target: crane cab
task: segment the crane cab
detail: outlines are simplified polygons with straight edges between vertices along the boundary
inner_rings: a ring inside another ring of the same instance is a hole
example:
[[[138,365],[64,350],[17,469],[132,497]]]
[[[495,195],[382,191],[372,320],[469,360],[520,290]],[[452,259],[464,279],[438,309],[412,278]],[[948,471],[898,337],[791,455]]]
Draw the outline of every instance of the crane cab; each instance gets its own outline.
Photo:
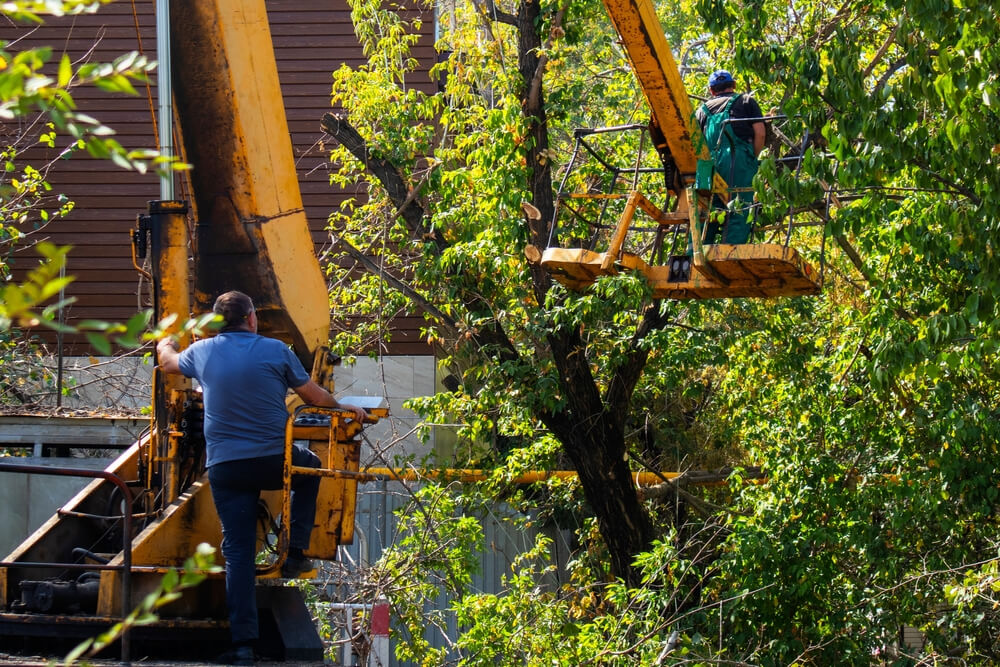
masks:
[[[791,225],[783,243],[705,244],[701,236],[709,223],[725,225],[726,210],[711,204],[731,199],[731,192],[720,177],[708,175],[689,188],[678,188],[668,160],[660,161],[646,140],[647,125],[631,125],[611,128],[576,130],[576,145],[560,185],[548,246],[540,256],[540,264],[559,282],[571,290],[582,291],[601,277],[631,270],[642,275],[649,284],[653,298],[690,299],[797,296],[815,294],[821,290],[822,276],[790,245]],[[770,227],[757,232],[779,237],[782,229]]]

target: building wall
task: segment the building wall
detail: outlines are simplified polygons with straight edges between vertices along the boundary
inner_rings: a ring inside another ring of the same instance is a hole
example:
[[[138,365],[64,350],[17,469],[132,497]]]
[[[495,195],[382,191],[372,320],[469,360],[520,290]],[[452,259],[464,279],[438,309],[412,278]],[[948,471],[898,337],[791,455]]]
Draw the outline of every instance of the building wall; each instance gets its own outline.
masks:
[[[5,511],[0,519],[0,558],[4,558],[46,521],[91,480],[86,478],[40,475],[0,471],[0,502],[6,508],[18,508],[18,511]],[[90,470],[103,470],[111,460],[106,458],[6,457],[3,462],[58,468],[80,468]]]
[[[76,204],[70,216],[34,230],[35,238],[73,246],[66,272],[76,277],[65,293],[77,301],[66,310],[69,321],[85,319],[124,321],[138,310],[148,307],[148,288],[132,265],[130,233],[137,215],[146,211],[147,201],[160,198],[158,177],[130,172],[78,152],[68,160],[56,158],[69,142],[69,137],[60,137],[56,150],[33,149],[24,156],[27,163],[37,166],[52,163],[49,179],[53,194],[62,193]],[[330,109],[331,73],[344,64],[359,66],[364,60],[354,33],[346,0],[268,0],[267,5],[277,63],[304,204],[318,253],[327,245],[326,218],[346,197],[362,191],[361,185],[347,192],[329,185],[328,161],[319,124],[321,116]],[[118,56],[135,50],[156,59],[155,1],[112,3],[91,14],[47,20],[43,27],[4,25],[0,38],[17,41],[12,50],[49,46],[53,48],[53,74],[63,49],[76,62],[109,62]],[[94,116],[117,131],[116,139],[127,148],[150,148],[156,145],[154,121],[157,90],[155,71],[148,87],[138,86],[139,96],[113,95],[85,85],[73,93],[80,111]],[[419,318],[399,317],[393,324],[397,331],[386,348],[389,354],[430,354],[430,350],[419,338]],[[423,36],[413,53],[428,69],[434,60],[432,19],[423,21]],[[18,135],[36,136],[43,127],[27,118],[1,126],[8,140]],[[16,275],[21,277],[38,261],[34,254],[22,251],[13,258]],[[65,341],[67,354],[91,354],[82,338],[70,335]],[[432,85],[425,73],[412,77],[414,87],[429,89]],[[177,197],[184,198],[187,191],[182,177],[177,178]],[[43,331],[42,337],[51,345],[56,337]]]

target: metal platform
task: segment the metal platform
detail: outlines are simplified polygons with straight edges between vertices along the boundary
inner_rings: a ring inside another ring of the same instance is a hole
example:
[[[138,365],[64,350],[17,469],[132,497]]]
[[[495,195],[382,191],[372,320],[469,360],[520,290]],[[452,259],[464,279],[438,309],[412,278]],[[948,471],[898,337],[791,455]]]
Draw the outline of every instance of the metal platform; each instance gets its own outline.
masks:
[[[795,296],[818,294],[821,288],[820,277],[795,249],[777,244],[719,244],[704,247],[705,257],[717,277],[700,272],[689,257],[674,257],[667,266],[650,266],[635,254],[623,253],[606,269],[606,254],[580,249],[548,248],[542,255],[541,263],[557,281],[572,290],[582,290],[594,283],[600,276],[617,274],[622,271],[636,271],[644,275],[652,288],[653,298],[698,299]]]

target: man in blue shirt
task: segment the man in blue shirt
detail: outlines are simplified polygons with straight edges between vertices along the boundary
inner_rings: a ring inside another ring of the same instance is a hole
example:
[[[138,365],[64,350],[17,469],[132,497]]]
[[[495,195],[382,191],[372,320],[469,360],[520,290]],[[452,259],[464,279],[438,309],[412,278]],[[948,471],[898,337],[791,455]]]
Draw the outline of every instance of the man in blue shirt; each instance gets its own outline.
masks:
[[[255,567],[257,508],[260,491],[278,489],[282,486],[285,427],[288,416],[285,400],[289,388],[295,391],[306,404],[352,411],[355,420],[364,421],[364,409],[338,403],[334,396],[311,380],[299,360],[283,342],[257,335],[257,317],[251,299],[241,292],[231,291],[217,297],[213,310],[226,322],[217,336],[197,341],[180,353],[174,341],[164,338],[156,345],[161,371],[181,374],[199,380],[203,393],[208,474],[213,497],[223,529],[222,551],[226,564],[226,587],[233,649],[227,658],[234,664],[253,664],[253,643],[259,637],[255,596]],[[320,477],[296,476],[292,480],[290,545],[281,575],[292,578],[313,568],[303,552],[308,548],[315,515]],[[320,467],[320,458],[304,447],[294,446],[292,454],[293,466]]]

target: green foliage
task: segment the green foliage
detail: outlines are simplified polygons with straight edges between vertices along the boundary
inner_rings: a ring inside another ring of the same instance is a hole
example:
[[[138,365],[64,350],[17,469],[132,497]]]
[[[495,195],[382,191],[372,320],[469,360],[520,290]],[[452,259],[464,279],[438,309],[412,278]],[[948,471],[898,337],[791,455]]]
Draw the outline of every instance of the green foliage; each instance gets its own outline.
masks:
[[[48,118],[53,130],[68,134],[72,140],[65,153],[83,149],[95,157],[108,159],[120,167],[144,172],[151,166],[168,170],[185,168],[181,163],[150,150],[128,150],[112,137],[114,131],[89,115],[77,112],[71,89],[86,85],[92,85],[108,92],[136,95],[132,81],[146,81],[146,74],[156,66],[137,52],[122,55],[110,63],[84,63],[74,68],[67,55],[63,53],[55,75],[46,72],[51,66],[52,48],[44,47],[11,53],[0,43],[0,120],[7,121],[39,112]],[[40,140],[51,147],[55,147],[55,137],[44,133]],[[58,7],[61,2],[47,3]]]
[[[94,13],[101,5],[108,4],[112,0],[17,0],[13,2],[5,2],[2,8],[4,15],[16,20],[25,21],[42,22],[42,17],[48,15],[57,16],[72,15],[84,13]]]
[[[60,248],[44,242],[35,246],[43,258],[36,268],[29,272],[25,282],[21,284],[7,284],[3,287],[0,302],[0,330],[7,330],[15,320],[24,326],[35,326],[43,321],[54,323],[54,313],[66,304],[60,301],[37,312],[38,307],[56,295],[72,281],[72,277],[60,277],[60,269],[64,266],[69,247]]]
[[[965,647],[972,659],[987,662],[992,654],[978,651],[979,646],[996,637],[998,629],[995,611],[1000,605],[997,594],[1000,590],[1000,581],[997,576],[999,560],[992,558],[987,562],[975,565],[954,573],[953,583],[945,586],[945,596],[953,611],[950,615],[930,621],[933,641],[943,649],[956,645]]]
[[[758,225],[785,227],[789,210],[826,228],[805,230],[796,243],[813,265],[826,261],[824,295],[814,298],[656,304],[666,325],[634,340],[648,292],[634,276],[607,277],[583,294],[537,284],[519,252],[530,236],[519,206],[530,198],[530,123],[519,113],[522,88],[509,24],[476,20],[472,6],[459,5],[442,36],[441,93],[408,87],[410,61],[369,35],[370,66],[338,72],[333,91],[376,155],[398,165],[426,217],[418,234],[404,227],[384,192],[374,187],[331,219],[337,233],[378,258],[387,273],[411,286],[419,299],[391,290],[378,275],[369,276],[337,305],[382,323],[389,314],[429,304],[456,323],[452,331],[436,317],[426,331],[459,383],[455,391],[410,402],[429,421],[465,424],[459,435],[470,462],[511,471],[566,463],[541,417],[564,413],[570,400],[549,344],[560,334],[579,335],[595,388],[606,396],[614,375],[635,348],[649,352],[627,411],[628,455],[644,467],[760,466],[767,481],[746,479],[739,469],[719,497],[699,490],[687,503],[703,512],[671,530],[666,508],[652,508],[665,539],[636,559],[646,578],[640,587],[607,586],[598,567],[580,567],[573,592],[545,597],[550,616],[515,573],[505,594],[460,599],[455,603],[469,631],[458,638],[469,660],[515,660],[492,647],[510,641],[527,663],[545,652],[604,663],[645,664],[659,660],[745,661],[754,664],[871,664],[875,655],[902,660],[905,650],[895,646],[901,625],[920,628],[928,635],[926,658],[995,664],[998,477],[994,466],[1000,434],[1000,378],[995,361],[1000,335],[1000,183],[997,100],[1000,28],[995,9],[983,3],[918,3],[722,2],[696,0],[699,21],[658,8],[674,42],[712,31],[687,78],[691,91],[704,88],[702,68],[725,67],[768,108],[788,117],[782,130],[798,143],[807,132],[812,138],[798,170],[788,170],[766,153],[757,179]],[[547,65],[543,77],[551,161],[565,160],[573,125],[620,124],[646,118],[631,78],[597,5],[567,2],[561,30],[553,31],[556,8],[544,4]],[[515,503],[586,512],[577,494],[505,491]],[[339,184],[354,183],[365,167],[339,147],[332,154]],[[501,324],[517,352],[516,360],[477,334]],[[548,633],[534,633],[524,620],[536,618]]]
[[[385,272],[412,272],[417,290],[459,323],[462,331],[473,333],[497,318],[521,327],[530,325],[532,302],[526,265],[520,252],[527,237],[521,217],[521,203],[529,199],[525,153],[530,141],[521,112],[519,94],[522,81],[516,68],[516,32],[497,24],[492,39],[480,40],[473,5],[458,3],[437,48],[449,56],[433,68],[432,77],[439,82],[439,93],[412,86],[415,62],[406,49],[415,37],[397,38],[404,27],[395,13],[375,3],[355,2],[352,7],[369,64],[354,70],[344,67],[335,74],[332,102],[350,109],[352,123],[360,129],[373,154],[405,170],[415,196],[429,207],[426,232],[416,239],[395,218],[394,207],[376,190],[363,204],[352,200],[330,219],[338,233],[357,246],[378,255]],[[405,307],[406,300],[373,276],[352,282],[350,292],[340,294],[335,309],[374,318],[372,328],[341,339],[344,347],[365,342],[366,334],[383,333],[377,323]],[[574,78],[550,93],[549,109],[554,116],[565,117],[564,136],[581,120],[579,102],[586,83]],[[332,176],[336,184],[352,187],[364,167],[340,145],[331,152],[331,162],[342,167]],[[550,56],[551,71],[559,75],[568,59],[580,59],[584,46],[554,39]],[[609,94],[635,100],[635,91],[618,70],[616,87],[608,87]],[[458,296],[473,288],[483,295],[480,309],[460,308]],[[595,72],[593,80],[603,88],[612,76]],[[436,239],[449,244],[441,255],[432,251]],[[429,330],[428,338],[438,341],[441,331]],[[606,27],[602,36],[610,48],[609,32]],[[602,105],[593,105],[595,111],[607,112]],[[498,61],[510,65],[498,69]]]
[[[482,548],[482,528],[474,517],[466,516],[455,497],[442,487],[426,485],[415,494],[412,505],[398,513],[400,538],[392,550],[386,551],[375,567],[391,588],[392,612],[404,634],[396,639],[396,658],[424,665],[439,664],[445,654],[432,646],[425,633],[433,629],[447,627],[447,619],[442,611],[426,611],[425,606],[443,594],[460,598],[469,593],[472,577],[478,566],[475,553]]]
[[[504,593],[470,595],[455,603],[457,619],[464,629],[455,646],[465,657],[458,663],[464,665],[501,665],[582,664],[595,653],[594,646],[588,641],[577,624],[570,621],[570,603],[539,584],[540,580],[554,572],[555,567],[548,563],[551,540],[539,536],[533,548],[518,556],[511,565],[511,575],[504,577]]]
[[[18,162],[19,153],[17,145],[10,145],[0,149],[0,157],[3,161],[5,178],[0,178],[0,244],[10,247],[24,235],[23,230],[30,230],[33,225],[43,226],[49,222],[66,216],[73,210],[73,204],[65,196],[51,194],[52,187],[45,179],[45,174],[34,166]],[[54,126],[47,124],[47,131],[40,136],[39,141],[50,147],[54,145],[55,137]],[[5,261],[0,267],[5,278],[10,272]]]
[[[0,381],[0,405],[16,405],[34,402],[38,388],[52,390],[57,380],[56,374],[46,363],[41,349],[32,338],[17,330],[0,331],[0,366],[3,370],[3,377]],[[64,392],[68,392],[73,385],[64,378]]]
[[[150,333],[146,331],[150,323],[151,311],[140,311],[123,324],[89,320],[84,320],[71,327],[58,322],[56,317],[60,309],[71,303],[73,299],[66,299],[43,305],[73,281],[72,276],[60,276],[71,246],[58,247],[48,242],[40,242],[34,246],[42,258],[37,267],[28,273],[25,281],[21,284],[9,282],[0,290],[0,331],[8,331],[14,323],[22,327],[35,327],[42,325],[58,330],[83,332],[97,351],[102,354],[110,354],[112,343],[133,350],[147,341],[162,338],[174,325],[178,318],[176,313],[159,322]],[[200,333],[220,318],[210,313],[186,321],[181,325],[179,334]]]
[[[502,593],[469,595],[453,604],[462,631],[453,648],[457,665],[545,665],[591,664],[614,665],[659,664],[676,659],[707,665],[727,658],[731,653],[700,634],[718,620],[713,607],[700,601],[704,562],[687,558],[677,547],[674,534],[636,559],[642,574],[642,587],[630,587],[617,582],[601,588],[574,575],[567,584],[557,587],[552,584],[558,568],[550,563],[552,542],[544,536],[537,537],[534,547],[521,554],[511,564],[511,575],[504,577]],[[701,541],[714,530],[708,527],[694,538]],[[739,601],[740,594],[727,598],[729,604]],[[707,557],[709,551],[701,551],[699,558]]]
[[[995,662],[995,612],[986,605],[950,605],[990,577],[975,564],[995,562],[997,479],[990,461],[1000,437],[995,416],[1000,382],[994,363],[1000,270],[994,255],[1000,218],[995,140],[998,53],[982,47],[998,36],[994,10],[941,3],[874,6],[846,5],[834,15],[821,3],[797,3],[794,25],[784,3],[757,3],[758,21],[743,21],[727,6],[703,3],[698,10],[727,37],[710,43],[722,62],[746,78],[762,99],[781,100],[794,125],[821,134],[824,140],[807,155],[799,175],[785,173],[764,161],[757,187],[769,216],[792,202],[803,205],[821,198],[821,187],[834,187],[841,204],[830,223],[831,233],[847,235],[863,256],[868,278],[849,277],[852,268],[834,264],[826,295],[809,308],[753,306],[755,324],[724,351],[735,369],[722,380],[727,427],[769,472],[769,484],[741,486],[736,506],[747,514],[734,518],[719,590],[768,590],[748,597],[725,621],[735,644],[759,646],[755,659],[773,665],[792,660],[868,664],[873,651],[885,650],[904,623],[925,630],[931,654],[961,655],[974,662]],[[961,587],[953,583],[957,572],[967,580]],[[824,147],[836,160],[820,159]]]
[[[109,160],[117,166],[143,173],[151,168],[165,171],[184,169],[186,165],[150,150],[128,150],[113,138],[114,131],[96,119],[78,111],[72,95],[80,86],[93,86],[108,92],[136,95],[134,82],[145,82],[154,64],[135,52],[123,55],[109,63],[89,62],[73,64],[65,53],[55,61],[52,48],[46,47],[13,51],[15,45],[0,41],[0,121],[18,121],[41,131],[12,133],[0,150],[0,277],[4,282],[0,290],[0,331],[7,335],[13,327],[45,326],[65,331],[82,331],[97,351],[109,355],[113,343],[130,349],[139,346],[150,315],[139,312],[125,324],[85,321],[71,327],[59,322],[56,315],[73,299],[53,300],[73,280],[63,272],[69,247],[58,248],[44,242],[33,245],[43,261],[29,272],[23,284],[11,281],[11,258],[16,249],[32,243],[32,234],[46,225],[73,212],[73,204],[63,195],[52,192],[47,173],[59,162],[84,149],[92,156]],[[11,21],[41,22],[44,15],[59,16],[95,11],[107,1],[51,0],[8,2],[0,6],[0,14]],[[46,164],[24,164],[23,153],[34,143],[57,152],[56,157]],[[5,376],[22,378],[10,364],[4,362]],[[20,350],[22,346],[5,346],[5,351]]]
[[[334,74],[332,104],[345,106],[374,158],[388,160],[403,172],[406,184],[427,215],[419,235],[406,228],[382,189],[367,187],[330,217],[336,236],[375,256],[383,273],[403,277],[424,302],[440,310],[456,327],[449,331],[440,320],[429,318],[425,338],[438,348],[441,365],[460,381],[459,391],[413,400],[408,404],[432,422],[460,423],[460,449],[469,452],[469,464],[490,466],[514,447],[542,446],[548,436],[536,419],[539,411],[563,411],[567,399],[546,344],[551,330],[584,328],[599,383],[607,382],[613,367],[602,365],[629,347],[639,305],[647,296],[641,281],[626,275],[604,281],[596,294],[577,297],[557,288],[538,304],[522,250],[529,237],[520,205],[531,198],[528,152],[533,142],[520,105],[524,82],[517,69],[517,32],[509,26],[493,22],[485,40],[472,3],[456,3],[445,20],[438,48],[445,58],[431,70],[439,91],[413,85],[415,63],[405,49],[414,38],[398,38],[404,26],[397,14],[375,2],[351,3],[368,63],[355,69],[343,67]],[[545,95],[551,148],[540,160],[565,160],[574,127],[615,124],[644,119],[641,96],[601,6],[575,2],[558,30],[547,24],[540,29],[552,36],[546,46]],[[334,340],[337,349],[378,349],[375,342],[391,337],[386,321],[413,308],[413,299],[389,286],[378,274],[358,275],[342,263],[329,266],[332,280],[345,286],[332,292],[333,312],[362,322]],[[332,148],[333,183],[352,189],[367,168],[341,144]],[[482,344],[481,332],[500,325],[521,358],[495,365],[496,346]],[[553,466],[566,465],[557,456],[529,457]],[[546,6],[544,21],[552,21],[562,6]],[[684,430],[676,413],[665,428]],[[650,400],[657,401],[661,390],[649,389]]]

